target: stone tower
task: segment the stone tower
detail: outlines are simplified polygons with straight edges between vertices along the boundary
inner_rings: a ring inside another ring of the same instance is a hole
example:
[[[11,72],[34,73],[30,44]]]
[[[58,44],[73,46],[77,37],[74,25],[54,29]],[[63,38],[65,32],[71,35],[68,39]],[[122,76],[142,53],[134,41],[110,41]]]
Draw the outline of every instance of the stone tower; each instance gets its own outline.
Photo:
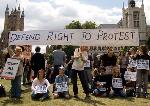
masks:
[[[123,3],[123,6],[122,11],[123,17],[121,21],[123,21],[120,23],[122,23],[120,27],[123,28],[132,28],[136,29],[136,27],[139,31],[140,44],[144,44],[145,43],[147,39],[146,32],[146,28],[147,24],[146,23],[146,19],[145,15],[144,8],[143,0],[142,1],[141,6],[139,7],[136,6],[136,4],[135,0],[128,0],[128,6],[125,10],[124,5]]]
[[[7,47],[8,46],[9,36],[9,32],[12,31],[23,31],[24,29],[24,10],[22,11],[20,10],[20,6],[19,4],[18,8],[12,9],[10,13],[9,8],[7,4],[5,12],[4,28],[4,29],[2,33],[0,41],[1,45],[0,46],[1,50]]]

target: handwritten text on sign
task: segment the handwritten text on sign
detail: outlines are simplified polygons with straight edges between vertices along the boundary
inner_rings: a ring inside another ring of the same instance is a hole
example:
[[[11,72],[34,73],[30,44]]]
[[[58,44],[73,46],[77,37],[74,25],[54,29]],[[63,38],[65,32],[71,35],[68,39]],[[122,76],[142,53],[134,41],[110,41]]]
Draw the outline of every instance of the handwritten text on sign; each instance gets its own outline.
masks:
[[[2,72],[1,77],[8,79],[14,79],[16,75],[20,62],[20,60],[9,58],[8,58],[5,64],[4,71]]]
[[[113,78],[112,80],[112,84],[113,88],[123,88],[123,83],[121,78]]]
[[[81,46],[79,45],[95,46],[99,45],[100,46],[138,46],[139,44],[139,39],[138,30],[136,29],[63,29],[65,30],[53,31],[39,31],[41,30],[33,31],[11,31],[9,35],[9,45],[61,45],[74,45]]]
[[[46,93],[47,91],[47,86],[45,85],[41,86],[36,86],[35,89],[36,87],[35,92],[38,93]]]

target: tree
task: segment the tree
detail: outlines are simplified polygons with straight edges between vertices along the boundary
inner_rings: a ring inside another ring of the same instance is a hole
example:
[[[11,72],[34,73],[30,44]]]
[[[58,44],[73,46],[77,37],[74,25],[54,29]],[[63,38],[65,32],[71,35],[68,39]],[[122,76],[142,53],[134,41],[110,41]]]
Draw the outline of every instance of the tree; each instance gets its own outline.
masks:
[[[71,23],[65,26],[67,30],[68,29],[82,29],[82,26],[80,22],[78,21],[73,20]]]
[[[82,28],[85,29],[96,29],[97,27],[96,23],[95,22],[87,21],[86,22],[82,24]]]

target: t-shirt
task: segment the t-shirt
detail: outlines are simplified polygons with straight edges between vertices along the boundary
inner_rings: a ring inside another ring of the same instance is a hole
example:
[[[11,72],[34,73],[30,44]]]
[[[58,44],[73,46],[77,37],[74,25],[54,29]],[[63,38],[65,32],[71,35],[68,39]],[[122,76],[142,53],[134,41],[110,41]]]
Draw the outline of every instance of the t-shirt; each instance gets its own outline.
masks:
[[[53,64],[56,65],[64,65],[65,57],[66,55],[64,51],[60,50],[54,50],[53,53]]]

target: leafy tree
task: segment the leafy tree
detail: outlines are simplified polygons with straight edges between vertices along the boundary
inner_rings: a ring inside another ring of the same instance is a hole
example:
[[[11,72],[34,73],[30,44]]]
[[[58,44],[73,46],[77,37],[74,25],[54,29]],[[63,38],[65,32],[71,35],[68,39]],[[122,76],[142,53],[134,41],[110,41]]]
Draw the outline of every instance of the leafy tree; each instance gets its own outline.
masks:
[[[78,21],[73,20],[71,23],[65,26],[67,30],[68,29],[82,29],[82,26],[80,22]]]
[[[96,23],[95,22],[87,21],[86,22],[82,24],[82,28],[85,29],[96,29],[97,27]]]

